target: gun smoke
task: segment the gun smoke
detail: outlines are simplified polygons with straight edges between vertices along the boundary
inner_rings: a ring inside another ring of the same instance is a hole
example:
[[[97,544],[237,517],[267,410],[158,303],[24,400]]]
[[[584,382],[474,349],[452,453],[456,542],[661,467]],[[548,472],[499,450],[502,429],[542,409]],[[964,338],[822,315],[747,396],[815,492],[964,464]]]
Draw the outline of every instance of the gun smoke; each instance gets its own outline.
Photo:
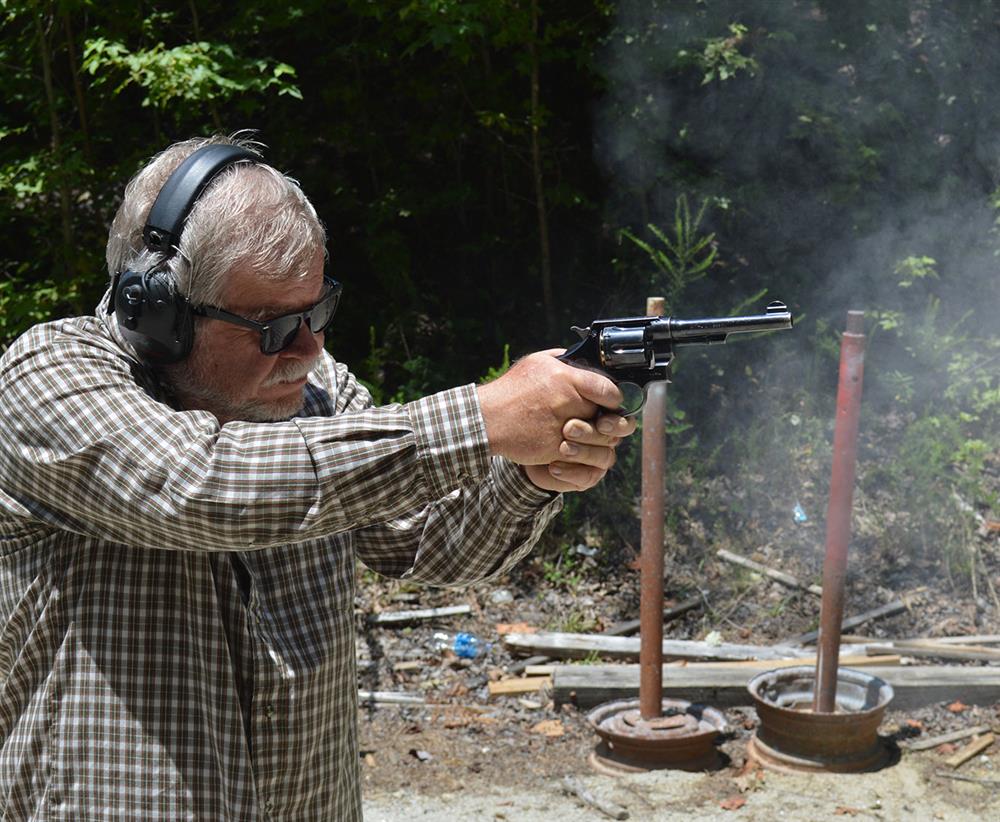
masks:
[[[716,437],[754,429],[773,438],[756,445],[760,463],[751,470],[765,482],[803,478],[793,465],[805,415],[821,419],[826,436],[832,432],[838,340],[848,309],[865,310],[868,345],[861,427],[897,418],[902,429],[927,416],[973,415],[962,436],[995,444],[996,403],[983,404],[1000,379],[1000,231],[1000,94],[995,83],[1000,52],[1000,10],[987,1],[956,8],[944,0],[842,4],[815,2],[676,3],[624,0],[603,58],[607,92],[595,111],[596,154],[608,186],[606,222],[652,240],[648,223],[671,235],[679,196],[687,197],[693,211],[707,203],[699,233],[715,233],[718,261],[703,279],[691,283],[669,314],[723,313],[766,287],[766,299],[783,299],[801,321],[792,335],[777,335],[768,345],[734,346],[679,364],[672,392],[704,439],[712,440],[709,421],[726,411],[707,387],[719,381],[738,391],[734,374],[747,371],[749,382],[764,381],[781,396],[750,390],[747,402],[731,402]],[[623,314],[631,313],[662,286],[653,275]]]

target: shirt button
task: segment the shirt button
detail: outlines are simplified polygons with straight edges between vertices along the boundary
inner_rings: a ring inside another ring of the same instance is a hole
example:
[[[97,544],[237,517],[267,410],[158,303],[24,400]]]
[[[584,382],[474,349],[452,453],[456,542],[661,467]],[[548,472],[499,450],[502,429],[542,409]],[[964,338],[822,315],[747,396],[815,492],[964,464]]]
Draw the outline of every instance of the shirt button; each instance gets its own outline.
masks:
[[[265,716],[269,719],[273,719],[275,711],[274,710],[273,704],[268,703],[265,707]]]

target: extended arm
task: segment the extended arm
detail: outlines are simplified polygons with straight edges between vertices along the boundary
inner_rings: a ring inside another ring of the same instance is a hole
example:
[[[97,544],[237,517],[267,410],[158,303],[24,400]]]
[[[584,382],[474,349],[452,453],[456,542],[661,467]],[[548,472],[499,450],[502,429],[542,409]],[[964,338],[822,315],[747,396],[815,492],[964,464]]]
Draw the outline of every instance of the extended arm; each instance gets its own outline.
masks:
[[[83,327],[62,323],[44,326],[23,337],[5,356],[0,378],[0,485],[3,508],[40,527],[50,526],[132,546],[184,550],[243,550],[301,541],[392,519],[447,495],[464,483],[476,482],[488,476],[490,460],[472,386],[444,392],[407,405],[357,411],[331,418],[311,417],[270,424],[234,423],[222,427],[210,413],[174,411],[138,386],[129,361],[107,341]]]

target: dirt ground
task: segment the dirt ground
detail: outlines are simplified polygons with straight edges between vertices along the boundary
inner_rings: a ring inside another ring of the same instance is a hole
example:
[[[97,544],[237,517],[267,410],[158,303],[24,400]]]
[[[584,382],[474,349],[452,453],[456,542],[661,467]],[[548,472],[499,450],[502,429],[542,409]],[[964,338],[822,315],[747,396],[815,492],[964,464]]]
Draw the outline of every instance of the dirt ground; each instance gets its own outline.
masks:
[[[598,632],[639,615],[639,573],[627,538],[610,547],[581,534],[577,545],[527,559],[506,578],[465,590],[431,589],[364,575],[357,601],[359,688],[422,696],[428,705],[361,705],[360,734],[366,820],[582,820],[610,818],[565,790],[563,777],[577,777],[595,796],[623,807],[634,820],[819,820],[847,818],[894,820],[1000,820],[1000,742],[954,770],[944,761],[966,742],[918,752],[901,751],[895,764],[873,773],[848,775],[789,775],[746,768],[746,748],[758,721],[752,707],[726,710],[728,730],[718,745],[726,760],[718,770],[702,773],[667,771],[620,777],[597,775],[587,763],[597,740],[581,710],[554,704],[547,693],[490,697],[487,684],[509,676],[517,661],[501,643],[503,625],[522,622],[539,631]],[[723,547],[814,584],[822,579],[822,488],[798,497],[811,516],[804,523],[789,517],[787,489],[763,482],[752,484],[746,522],[722,519],[744,491],[733,486],[675,494],[673,537],[666,547],[665,595],[668,605],[699,597],[702,605],[665,624],[664,638],[703,640],[713,633],[724,642],[769,645],[816,628],[821,600],[812,593],[784,586],[719,559],[715,550]],[[975,559],[976,574],[962,578],[927,551],[891,542],[903,515],[892,504],[858,492],[846,592],[845,614],[856,614],[904,597],[910,608],[851,631],[872,639],[1000,634],[1000,511],[982,508],[963,548]],[[958,687],[947,700],[905,712],[888,709],[880,733],[890,746],[983,724],[1000,731],[1000,687],[993,703],[972,705]],[[469,604],[470,614],[392,628],[372,626],[368,617],[377,612]],[[434,632],[470,631],[491,647],[475,660],[462,660],[433,648]],[[904,658],[902,663],[981,666],[998,663]],[[1000,454],[990,468],[1000,492]]]
[[[595,797],[623,808],[632,820],[829,820],[845,818],[892,820],[986,820],[1000,818],[1000,775],[993,758],[981,758],[961,769],[961,776],[995,780],[994,785],[956,781],[935,776],[942,768],[942,755],[933,751],[905,754],[897,764],[876,773],[847,775],[789,775],[770,772],[741,773],[745,739],[732,739],[724,745],[734,760],[718,772],[698,773],[667,771],[619,777],[596,775],[586,763],[594,741],[580,716],[561,715],[566,734],[559,738],[539,737],[526,724],[475,732],[444,727],[444,718],[425,725],[392,708],[378,711],[383,715],[362,726],[368,761],[362,765],[365,817],[368,822],[430,820],[596,820],[610,818],[563,789],[563,776],[575,776]],[[427,751],[432,758],[423,762],[408,751]]]
[[[433,706],[362,705],[360,731],[366,820],[529,820],[609,818],[564,789],[563,777],[576,777],[596,796],[625,808],[631,820],[687,819],[818,820],[839,818],[977,820],[1000,818],[1000,749],[994,748],[953,771],[943,763],[957,746],[919,752],[901,752],[896,763],[875,773],[848,775],[788,775],[746,767],[746,746],[758,724],[752,707],[726,710],[728,730],[720,745],[725,764],[717,771],[702,773],[674,771],[615,777],[598,774],[587,763],[597,740],[583,712],[569,705],[556,706],[546,695],[488,697],[487,682],[502,677],[514,661],[498,641],[496,626],[517,618],[537,625],[558,627],[556,613],[566,614],[587,601],[617,617],[612,601],[631,598],[624,588],[609,594],[606,580],[533,596],[519,590],[513,602],[494,604],[497,587],[423,594],[416,603],[410,595],[383,591],[389,610],[400,607],[392,596],[402,596],[407,608],[469,602],[474,613],[408,629],[368,629],[359,644],[363,689],[423,695]],[[1000,728],[1000,689],[993,705],[964,705],[957,689],[953,700],[902,713],[889,710],[879,731],[889,745],[982,724]],[[432,650],[431,634],[439,628],[471,630],[497,643],[477,660],[463,660]],[[692,614],[666,633],[683,636],[697,635],[703,617]],[[878,630],[898,635],[913,635],[904,613]],[[939,775],[946,772],[974,781],[961,781]],[[762,602],[772,586],[764,582]],[[978,619],[980,630],[990,626]]]
[[[665,771],[619,777],[598,775],[587,763],[595,741],[582,713],[566,708],[558,711],[498,705],[487,713],[473,713],[459,707],[428,709],[385,707],[373,711],[362,721],[363,779],[366,818],[371,822],[403,820],[501,820],[598,819],[609,818],[568,792],[562,778],[573,775],[595,796],[626,809],[630,819],[767,820],[822,820],[840,818],[892,820],[986,820],[1000,817],[1000,762],[996,754],[977,757],[955,772],[942,762],[952,749],[901,753],[897,762],[875,773],[843,775],[789,775],[745,767],[746,744],[756,723],[752,708],[728,710],[726,719],[733,730],[720,746],[728,762],[714,772]],[[889,741],[909,736],[917,722],[925,735],[975,724],[999,724],[1000,707],[969,707],[955,715],[941,705],[905,714],[890,713],[879,733]],[[552,737],[534,731],[543,717],[560,722],[562,736]],[[937,775],[945,772],[978,781],[961,781]]]

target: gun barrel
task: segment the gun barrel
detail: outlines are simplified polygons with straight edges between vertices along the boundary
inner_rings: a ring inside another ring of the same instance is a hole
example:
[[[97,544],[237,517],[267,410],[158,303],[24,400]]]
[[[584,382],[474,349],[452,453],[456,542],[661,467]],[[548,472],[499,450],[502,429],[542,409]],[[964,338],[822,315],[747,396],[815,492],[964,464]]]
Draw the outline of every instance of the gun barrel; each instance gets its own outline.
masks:
[[[647,337],[650,341],[668,340],[682,345],[686,342],[690,344],[720,342],[725,342],[725,338],[732,333],[764,332],[791,328],[793,323],[792,316],[785,305],[778,301],[767,306],[764,314],[734,317],[703,318],[687,319],[668,317],[651,322],[646,329]]]

